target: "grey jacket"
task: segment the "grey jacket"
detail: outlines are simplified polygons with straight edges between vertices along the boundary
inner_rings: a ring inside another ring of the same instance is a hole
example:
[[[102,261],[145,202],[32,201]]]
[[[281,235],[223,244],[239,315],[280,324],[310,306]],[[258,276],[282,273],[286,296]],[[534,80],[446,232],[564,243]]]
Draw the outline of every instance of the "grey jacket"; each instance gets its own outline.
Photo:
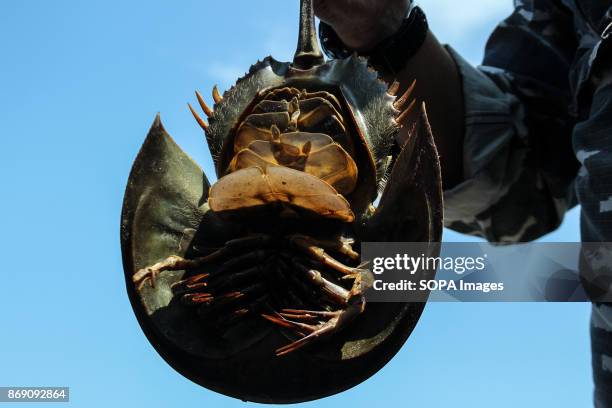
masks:
[[[445,194],[446,223],[449,228],[496,242],[516,242],[533,240],[554,229],[560,224],[567,209],[577,204],[582,206],[581,226],[583,242],[612,242],[612,0],[516,0],[513,14],[499,25],[488,41],[483,65],[475,69],[450,48],[462,75],[466,113],[466,135],[464,147],[464,182]],[[596,406],[612,408],[612,306],[594,305],[592,323],[593,364],[596,387]],[[601,276],[612,276],[612,256],[607,271],[601,271]],[[607,278],[605,285],[610,286],[612,279]]]

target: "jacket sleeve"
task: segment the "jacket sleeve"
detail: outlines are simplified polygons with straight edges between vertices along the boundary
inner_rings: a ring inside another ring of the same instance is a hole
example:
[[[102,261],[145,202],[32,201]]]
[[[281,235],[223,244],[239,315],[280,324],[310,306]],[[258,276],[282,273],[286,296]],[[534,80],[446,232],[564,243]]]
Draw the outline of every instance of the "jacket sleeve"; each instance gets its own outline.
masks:
[[[499,25],[488,41],[482,66],[475,68],[449,47],[450,52],[456,62],[462,79],[465,107],[464,182],[445,193],[445,220],[447,227],[460,232],[483,237],[492,242],[519,242],[533,240],[555,229],[560,224],[567,209],[575,204],[573,182],[579,166],[572,149],[571,136],[575,118],[570,109],[572,98],[568,77],[577,45],[571,14],[554,0],[528,0],[515,2],[516,7],[512,15]]]

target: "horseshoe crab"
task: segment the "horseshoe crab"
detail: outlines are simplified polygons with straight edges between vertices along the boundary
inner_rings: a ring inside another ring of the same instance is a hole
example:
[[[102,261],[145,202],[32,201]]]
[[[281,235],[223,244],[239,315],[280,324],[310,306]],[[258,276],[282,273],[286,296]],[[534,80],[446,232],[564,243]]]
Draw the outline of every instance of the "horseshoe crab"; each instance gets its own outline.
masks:
[[[172,140],[157,117],[134,164],[127,185],[121,221],[121,238],[128,295],[143,330],[160,355],[177,371],[204,387],[244,400],[281,403],[305,401],[337,393],[358,384],[379,370],[401,348],[423,311],[424,303],[366,303],[364,295],[372,279],[366,265],[360,264],[356,244],[369,241],[440,242],[442,229],[441,181],[438,158],[423,104],[412,124],[408,142],[398,147],[397,134],[408,116],[417,106],[411,95],[413,86],[397,97],[399,84],[386,85],[359,55],[325,62],[315,35],[312,0],[301,0],[299,41],[293,62],[283,63],[268,57],[252,66],[248,74],[222,95],[214,87],[212,108],[196,93],[208,122],[189,106],[204,132],[215,163],[218,181],[211,186],[205,174]]]

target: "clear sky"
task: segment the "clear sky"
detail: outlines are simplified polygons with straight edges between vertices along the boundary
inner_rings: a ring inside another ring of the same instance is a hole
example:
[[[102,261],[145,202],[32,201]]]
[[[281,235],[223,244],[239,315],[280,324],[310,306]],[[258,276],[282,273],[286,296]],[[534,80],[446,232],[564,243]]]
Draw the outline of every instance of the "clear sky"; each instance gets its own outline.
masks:
[[[214,83],[226,88],[255,61],[271,53],[278,59],[289,59],[295,47],[298,0],[245,0],[123,1],[109,0],[67,1],[3,0],[0,6],[0,182],[3,192],[0,202],[2,262],[0,288],[0,385],[54,385],[71,387],[71,407],[131,406],[136,407],[241,407],[245,404],[200,388],[173,371],[153,350],[138,326],[125,292],[119,245],[119,219],[122,197],[131,164],[157,111],[175,140],[210,173],[211,167],[203,136],[185,107],[197,87],[207,96]],[[399,354],[380,372],[365,383],[341,395],[311,403],[307,407],[346,407],[397,406],[432,407],[585,407],[591,403],[591,384],[587,304],[456,304],[429,304],[418,326]],[[477,64],[489,31],[511,9],[510,0],[422,0],[435,33]],[[562,229],[547,239],[562,241],[578,240],[577,212],[573,212]],[[447,234],[447,239],[462,240],[457,234]]]

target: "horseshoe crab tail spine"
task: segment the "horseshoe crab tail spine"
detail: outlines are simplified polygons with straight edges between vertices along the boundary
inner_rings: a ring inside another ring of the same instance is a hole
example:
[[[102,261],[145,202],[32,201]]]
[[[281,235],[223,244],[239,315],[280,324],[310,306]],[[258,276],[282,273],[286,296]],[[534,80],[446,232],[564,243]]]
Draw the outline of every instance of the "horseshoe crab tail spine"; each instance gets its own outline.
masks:
[[[315,23],[313,5],[313,0],[301,0],[300,13],[300,28],[297,48],[293,62],[293,66],[298,69],[307,70],[317,65],[321,65],[324,61],[323,55],[320,49],[316,35]]]

